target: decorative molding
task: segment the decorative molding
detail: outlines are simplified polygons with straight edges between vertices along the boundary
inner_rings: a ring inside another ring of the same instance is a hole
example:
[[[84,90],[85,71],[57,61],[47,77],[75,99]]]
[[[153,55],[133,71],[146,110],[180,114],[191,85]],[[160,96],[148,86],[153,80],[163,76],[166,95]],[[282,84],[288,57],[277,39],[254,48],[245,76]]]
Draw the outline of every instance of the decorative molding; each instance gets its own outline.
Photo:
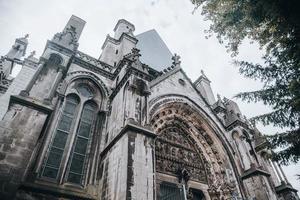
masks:
[[[258,176],[260,175],[268,177],[271,176],[269,175],[271,174],[266,171],[257,167],[253,166],[248,170],[247,170],[242,174],[241,178],[244,180],[250,178],[254,176]]]
[[[75,57],[81,59],[81,60],[86,62],[94,66],[102,69],[109,72],[112,72],[115,67],[112,67],[112,66],[101,61],[97,59],[82,52],[78,51],[77,51],[75,55]]]
[[[49,114],[53,111],[54,107],[52,106],[46,105],[42,102],[38,100],[33,99],[28,97],[24,97],[19,95],[11,95],[9,105],[10,107],[13,104],[18,104],[37,110],[43,112],[47,114]]]
[[[64,94],[70,82],[74,80],[74,79],[85,78],[93,80],[100,88],[104,93],[105,96],[108,97],[110,92],[109,90],[102,80],[97,76],[91,72],[85,71],[73,71],[75,72],[68,73],[65,79],[59,86],[57,90],[58,90],[60,94]]]
[[[129,121],[121,131],[114,137],[112,141],[108,143],[108,144],[100,154],[100,157],[103,159],[106,155],[109,150],[121,139],[123,135],[124,135],[130,131],[135,131],[135,133],[140,134],[146,135],[147,137],[154,138],[157,136],[152,130],[146,127],[135,124]]]
[[[156,171],[161,173],[173,175],[177,176],[180,169],[185,169],[188,174],[189,179],[197,181],[204,183],[207,183],[207,181],[204,164],[195,148],[192,143],[185,135],[183,131],[177,128],[171,128],[163,134],[160,134],[156,141],[155,145],[156,165]]]
[[[123,39],[124,38],[129,39],[127,40],[134,42],[132,43],[137,44],[138,40],[134,37],[129,35],[130,34],[124,33],[122,33],[122,34],[118,40],[114,38],[109,35],[108,34],[101,48],[104,49],[104,48],[108,42],[110,42],[116,45],[119,45]]]
[[[46,44],[46,48],[49,48],[65,55],[70,56],[74,54],[74,51],[71,50],[59,44],[52,41],[48,40]]]

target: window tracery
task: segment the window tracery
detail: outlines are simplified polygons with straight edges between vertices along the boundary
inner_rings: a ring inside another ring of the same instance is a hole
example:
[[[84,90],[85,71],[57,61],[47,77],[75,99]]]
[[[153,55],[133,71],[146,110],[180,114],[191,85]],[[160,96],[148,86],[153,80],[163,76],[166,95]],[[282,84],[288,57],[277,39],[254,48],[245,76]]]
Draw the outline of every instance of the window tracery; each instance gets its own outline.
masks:
[[[93,123],[95,116],[96,105],[92,102],[89,102],[84,105],[77,132],[75,137],[74,146],[74,147],[71,153],[71,160],[70,169],[68,175],[68,181],[74,183],[81,184],[82,180],[84,173],[83,174],[84,163],[86,159],[87,155],[88,142],[89,142]]]
[[[55,179],[57,178],[62,159],[65,148],[67,141],[67,139],[70,133],[71,127],[74,122],[76,107],[77,109],[80,100],[73,95],[71,95],[66,98],[66,102],[61,116],[57,126],[52,144],[50,146],[48,155],[47,160],[44,165],[42,173],[42,176]]]
[[[102,100],[102,94],[87,80],[80,80],[74,82],[68,87],[66,99],[62,106],[60,115],[57,118],[56,126],[52,138],[45,156],[40,174],[41,178],[54,181],[61,184],[65,183],[65,182],[78,185],[84,185],[85,181],[85,175],[87,171],[88,157],[90,151],[93,136],[95,131],[100,129],[94,128],[98,118],[99,107],[100,107]]]

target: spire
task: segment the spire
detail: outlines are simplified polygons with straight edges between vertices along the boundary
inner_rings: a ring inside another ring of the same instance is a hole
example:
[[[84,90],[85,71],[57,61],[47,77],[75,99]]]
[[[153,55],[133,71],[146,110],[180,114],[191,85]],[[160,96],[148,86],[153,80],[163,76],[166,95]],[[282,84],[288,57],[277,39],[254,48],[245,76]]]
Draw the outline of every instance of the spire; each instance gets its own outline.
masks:
[[[194,82],[194,84],[196,88],[204,98],[207,102],[211,106],[215,104],[216,102],[212,89],[210,85],[210,81],[205,74],[203,70],[200,70],[201,74],[199,78]]]
[[[35,56],[36,52],[37,51],[32,51],[28,57],[29,58],[31,58]]]
[[[78,47],[78,41],[80,37],[86,22],[80,18],[76,16],[72,15],[65,27],[63,31],[54,35],[54,38],[51,40],[54,42],[60,44],[60,45],[72,50],[76,50]]]
[[[135,30],[135,26],[131,23],[124,19],[119,19],[114,29],[115,34],[114,37],[114,38],[118,40],[121,36],[124,32],[125,33],[131,36],[134,36],[133,33]]]
[[[206,79],[206,80],[210,82],[210,81],[207,77],[204,72],[205,71],[201,69],[201,74],[200,78]]]
[[[175,67],[180,66],[181,62],[180,60],[180,56],[175,53],[173,57],[172,55],[172,61],[173,59],[172,65]]]
[[[26,50],[28,45],[28,40],[29,34],[27,34],[23,37],[19,38],[16,39],[14,44],[10,50],[6,55],[7,58],[11,59],[20,60],[22,56],[24,56],[26,54]]]
[[[18,38],[15,41],[15,42],[9,51],[6,55],[7,56],[2,57],[0,63],[0,68],[1,80],[2,80],[8,77],[10,74],[15,64],[15,62],[20,62],[21,58],[26,54],[26,50],[28,45],[28,40],[29,34],[26,34],[24,37]]]
[[[222,101],[221,98],[220,94],[217,94],[217,97],[218,101],[222,102],[220,101]]]

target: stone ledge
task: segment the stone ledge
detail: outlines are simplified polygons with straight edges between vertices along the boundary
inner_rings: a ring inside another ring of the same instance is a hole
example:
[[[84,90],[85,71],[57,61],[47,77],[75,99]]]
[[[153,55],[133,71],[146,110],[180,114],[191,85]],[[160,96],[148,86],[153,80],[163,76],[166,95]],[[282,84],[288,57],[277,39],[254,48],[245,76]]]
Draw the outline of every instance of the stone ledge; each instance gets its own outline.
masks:
[[[291,191],[297,193],[295,192],[299,191],[292,187],[292,185],[290,183],[281,182],[281,185],[280,185],[276,187],[275,188],[276,193],[279,194],[285,192]]]
[[[241,177],[243,180],[247,179],[251,177],[260,175],[268,177],[270,176],[270,172],[269,174],[268,172],[256,167],[251,167],[251,168],[247,170],[243,173]]]
[[[68,190],[56,187],[50,186],[45,184],[45,185],[34,183],[30,183],[26,182],[28,183],[23,183],[19,188],[19,190],[28,191],[33,192],[46,194],[62,197],[74,199],[85,200],[94,200],[97,198],[90,195],[86,194],[86,191],[79,192],[77,191]]]
[[[31,98],[18,95],[12,95],[10,98],[9,106],[10,105],[14,103],[17,103],[27,107],[32,108],[39,111],[43,112],[47,114],[51,113],[53,111],[53,107],[44,104],[38,100],[31,99]]]
[[[138,131],[135,133],[139,134],[142,134],[152,138],[155,138],[157,135],[151,130],[146,127],[136,124],[133,123],[135,122],[129,121],[125,126],[104,149],[100,154],[101,157],[105,156],[108,151],[121,139],[123,135],[124,135],[129,132],[128,131],[132,130],[133,131]]]

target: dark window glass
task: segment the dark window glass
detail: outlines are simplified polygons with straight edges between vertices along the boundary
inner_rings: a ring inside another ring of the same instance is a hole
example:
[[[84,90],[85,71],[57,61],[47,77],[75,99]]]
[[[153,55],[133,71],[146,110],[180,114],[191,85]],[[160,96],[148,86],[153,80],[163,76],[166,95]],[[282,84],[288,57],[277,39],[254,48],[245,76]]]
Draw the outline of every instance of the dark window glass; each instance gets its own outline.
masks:
[[[67,102],[67,103],[64,110],[65,113],[70,115],[74,115],[74,113],[76,109],[77,103],[69,102]]]
[[[56,135],[53,142],[53,146],[55,146],[55,147],[63,149],[65,146],[67,140],[68,134],[65,132],[64,132],[57,130],[56,133]]]
[[[78,137],[75,145],[75,149],[74,152],[85,155],[87,147],[88,141],[88,139]]]
[[[55,148],[56,147],[52,147],[50,151],[49,156],[47,162],[47,164],[45,165],[50,166],[55,168],[59,168],[59,167],[61,160],[63,152],[63,150]]]
[[[68,181],[73,183],[80,184],[81,182],[82,175],[80,175],[73,173],[70,172],[68,177]]]
[[[63,114],[61,117],[58,127],[60,129],[65,131],[69,131],[71,127],[72,121],[73,118],[70,117]]]
[[[88,103],[84,105],[79,126],[78,131],[76,134],[75,145],[73,149],[72,156],[71,164],[68,176],[68,181],[73,183],[80,184],[83,174],[84,163],[87,151],[87,148],[92,125],[94,119],[96,107],[93,103]]]
[[[89,136],[91,125],[91,124],[81,121],[79,129],[79,133],[77,133],[81,136],[88,138]]]
[[[58,123],[58,126],[53,139],[52,143],[49,148],[50,148],[46,162],[43,171],[42,176],[56,179],[62,159],[69,133],[73,120],[73,116],[76,110],[76,108],[79,102],[76,98],[72,96],[68,96],[66,100],[65,106],[63,110],[63,112],[60,119]]]
[[[62,63],[62,59],[61,56],[60,56],[56,54],[51,54],[49,60],[48,59],[48,64],[54,66],[59,65]]]
[[[82,115],[82,120],[86,121],[90,123],[92,123],[93,116],[94,110],[93,110],[89,108],[85,108]]]
[[[70,172],[75,172],[73,173],[81,174],[82,172],[84,160],[85,156],[77,154],[78,153],[74,153],[73,155],[72,162],[70,169]]]
[[[204,200],[204,194],[200,191],[192,189],[193,199],[194,200]]]
[[[176,185],[166,184],[161,184],[160,187],[159,200],[184,200],[184,194],[182,190],[182,188],[178,188]]]
[[[51,178],[56,179],[58,173],[58,169],[54,169],[49,167],[45,167],[43,172],[43,176]]]

